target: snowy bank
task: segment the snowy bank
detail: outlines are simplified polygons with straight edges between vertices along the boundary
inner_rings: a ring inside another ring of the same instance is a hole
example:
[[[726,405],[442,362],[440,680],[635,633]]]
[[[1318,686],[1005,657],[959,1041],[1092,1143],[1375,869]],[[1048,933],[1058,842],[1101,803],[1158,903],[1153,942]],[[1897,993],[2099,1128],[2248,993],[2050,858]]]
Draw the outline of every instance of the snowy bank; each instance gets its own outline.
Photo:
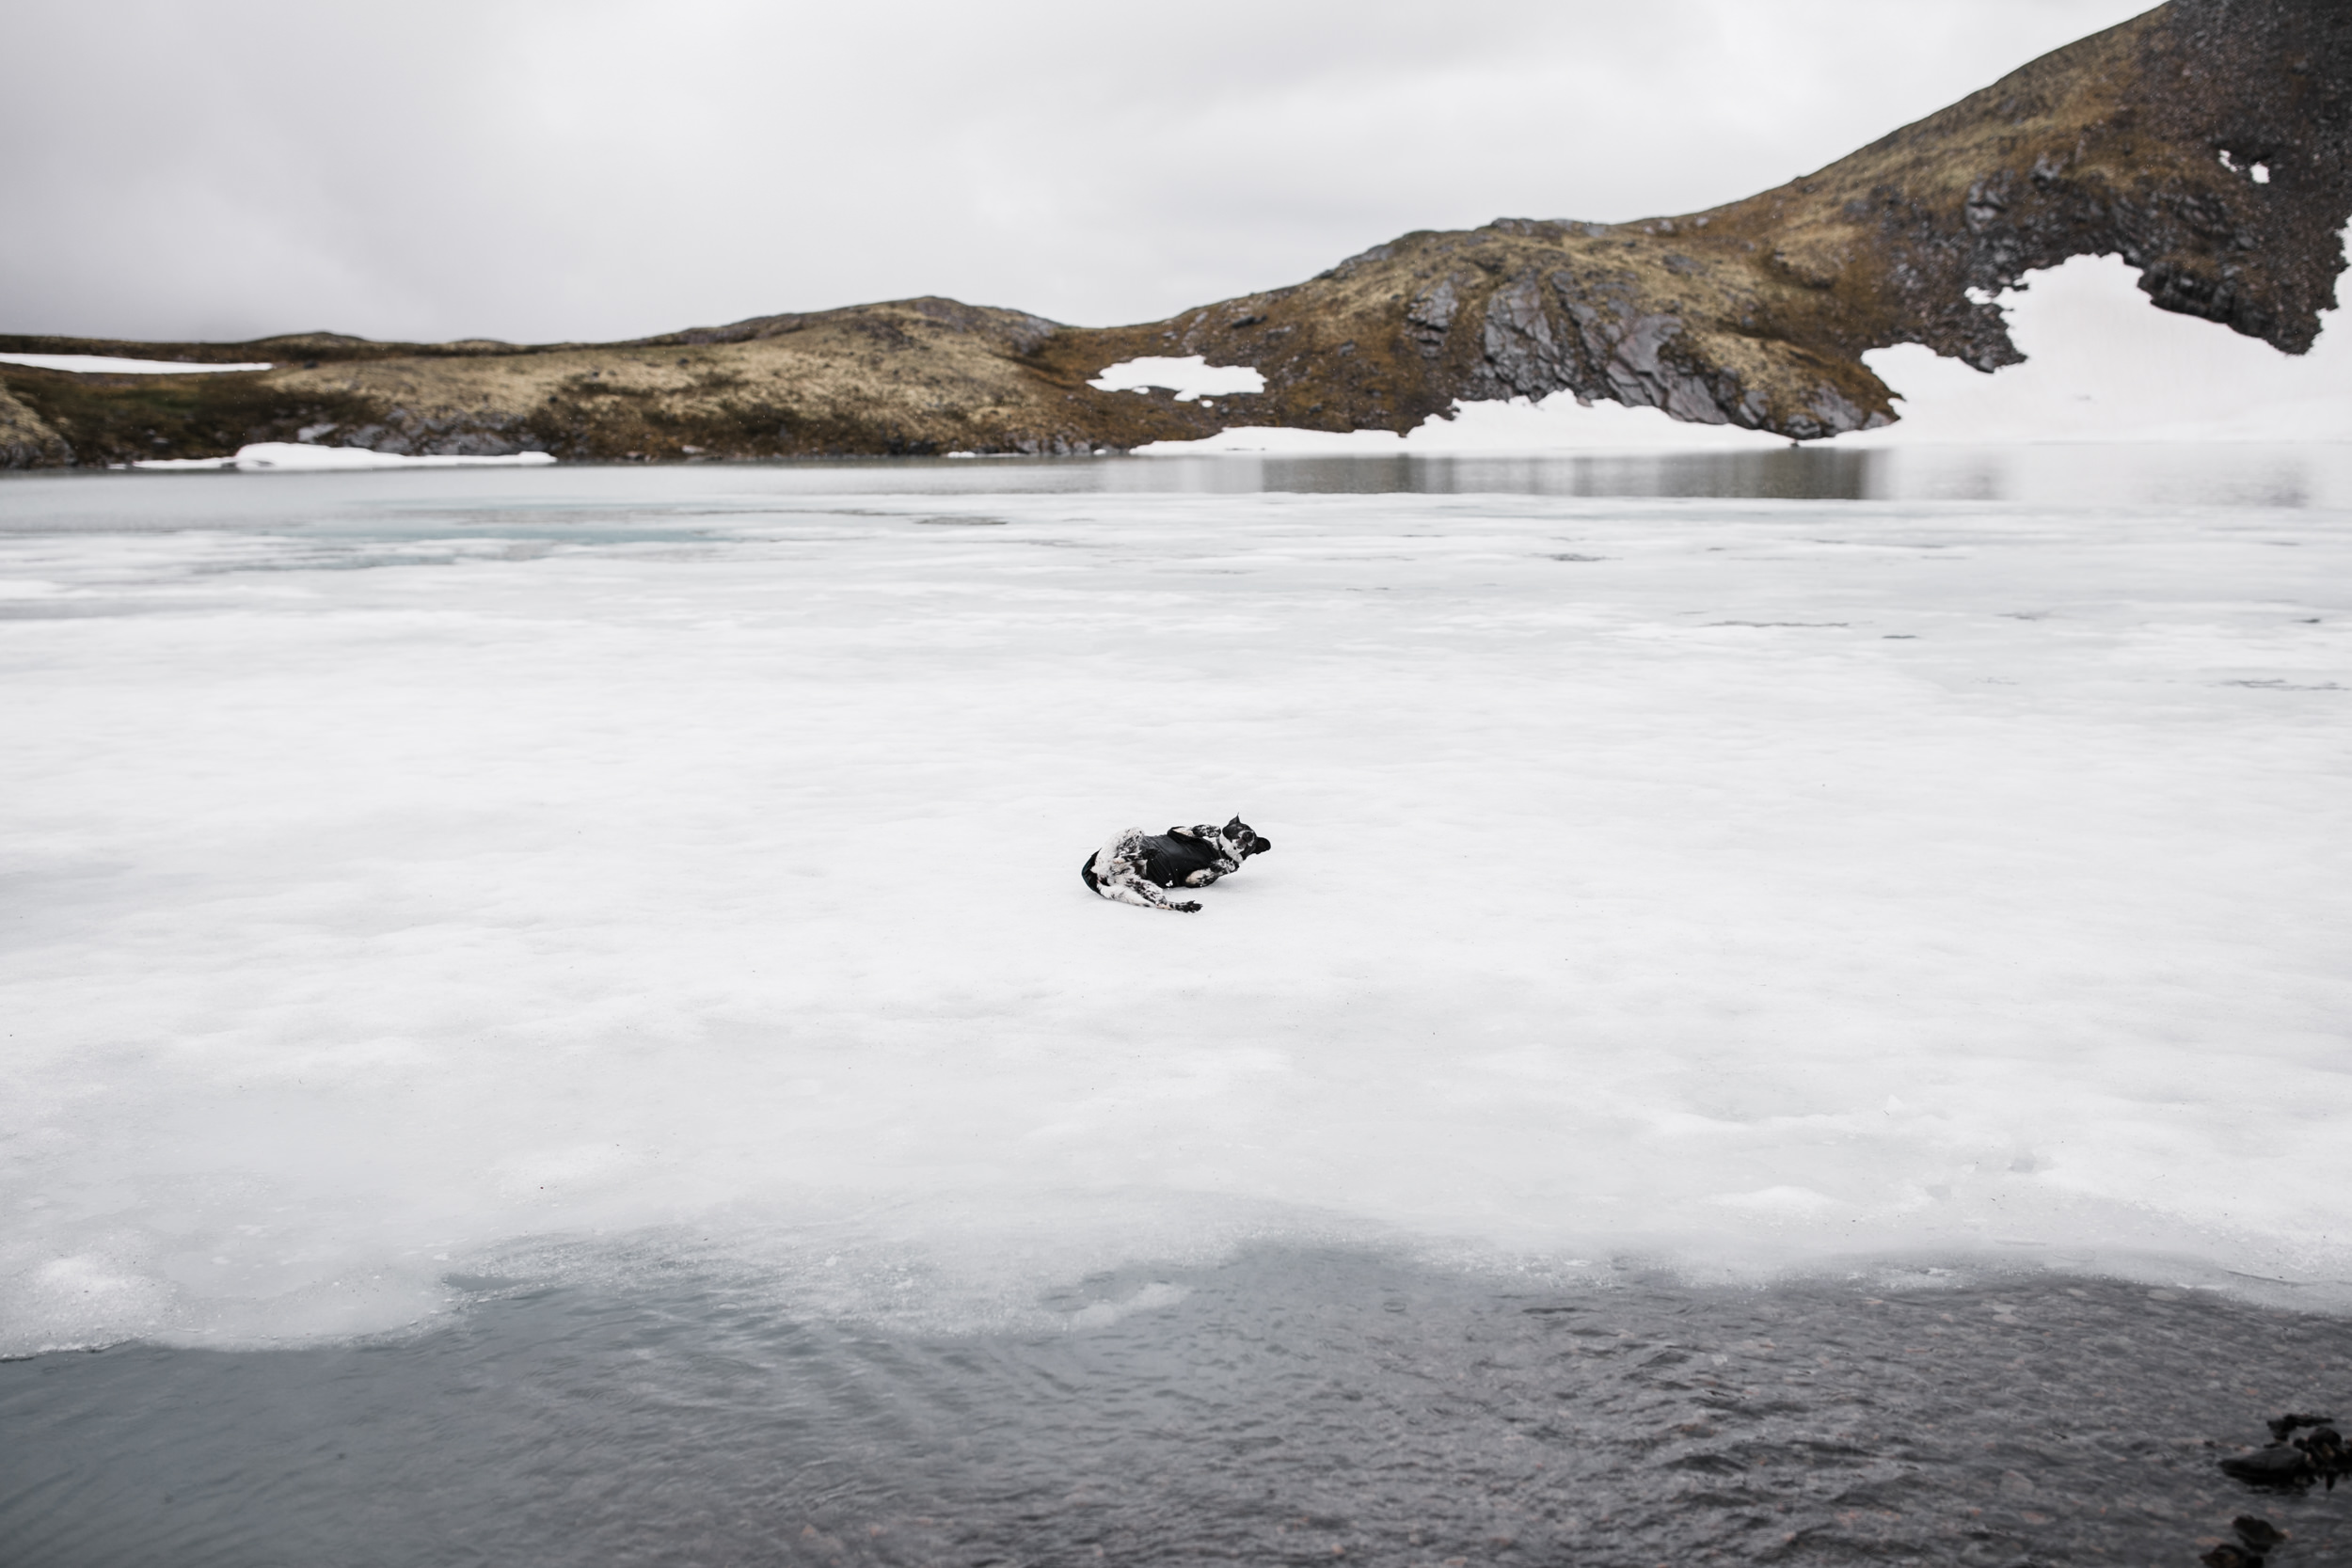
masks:
[[[2009,315],[2011,336],[2027,359],[1987,375],[1914,343],[1868,352],[1864,362],[1899,394],[1901,419],[1896,425],[1837,438],[1840,446],[2074,441],[2337,441],[2352,439],[2352,329],[2333,311],[2312,351],[2296,357],[2207,321],[2156,309],[2136,287],[2136,274],[2121,258],[2082,256],[2029,277],[1995,299]]]
[[[65,372],[122,374],[177,374],[263,372],[274,368],[271,362],[224,363],[199,363],[69,354],[32,354],[0,353],[0,363]]]
[[[1505,402],[1456,403],[1452,420],[1433,417],[1404,436],[1383,429],[1332,432],[1282,427],[1232,427],[1201,440],[1155,442],[1135,449],[1137,455],[1161,456],[1259,453],[1300,456],[1491,455],[1611,451],[1771,450],[1788,446],[1786,437],[1728,425],[1705,425],[1677,420],[1659,410],[1602,402],[1581,407],[1571,393],[1561,392],[1534,404],[1521,397]]]
[[[543,451],[501,455],[437,455],[411,456],[351,447],[334,448],[300,443],[269,442],[246,445],[230,457],[213,459],[164,459],[135,462],[128,467],[144,470],[332,471],[394,468],[500,467],[529,467],[553,464],[557,459]]]
[[[1089,385],[1098,389],[1146,391],[1156,388],[1173,390],[1177,401],[1186,402],[1217,396],[1263,392],[1265,380],[1260,372],[1248,366],[1210,366],[1203,356],[1148,356],[1120,362],[1104,369]]]

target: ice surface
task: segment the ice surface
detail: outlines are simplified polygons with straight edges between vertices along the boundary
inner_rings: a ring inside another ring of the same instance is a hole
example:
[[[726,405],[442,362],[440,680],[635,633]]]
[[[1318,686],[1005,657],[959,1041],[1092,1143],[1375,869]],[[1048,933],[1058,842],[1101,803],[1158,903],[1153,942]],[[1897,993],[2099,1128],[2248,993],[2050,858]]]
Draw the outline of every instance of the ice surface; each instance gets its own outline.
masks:
[[[2137,274],[2118,257],[2082,257],[2027,277],[2022,288],[1979,303],[1998,303],[2009,311],[2012,337],[2028,360],[1987,375],[1915,344],[1868,352],[1863,359],[1902,400],[1897,424],[1836,438],[1837,446],[1896,447],[1956,443],[2086,441],[2090,442],[2352,441],[2352,340],[2330,311],[2318,342],[2307,356],[2291,356],[2210,323],[2156,309],[2136,287]],[[1237,426],[1201,441],[1155,443],[1138,450],[1146,455],[1218,452],[1308,454],[1475,453],[1766,449],[1785,442],[1760,432],[1677,421],[1661,410],[1601,402],[1586,407],[1563,392],[1539,402],[1456,404],[1454,420],[1433,418],[1403,437],[1387,431],[1329,432]]]
[[[943,475],[1009,486],[1000,465],[844,467],[834,499],[711,471],[325,477],[296,488],[197,476],[86,476],[0,484],[0,653],[8,670],[0,1057],[0,1341],[14,1347],[128,1336],[224,1340],[376,1329],[432,1309],[449,1270],[657,1225],[775,1287],[858,1302],[965,1298],[1265,1234],[1395,1236],[1450,1256],[1572,1260],[1640,1250],[1718,1270],[1888,1250],[2013,1251],[2074,1266],[2153,1251],[2276,1278],[2343,1282],[2352,1262],[2339,1168],[2352,1097],[2352,516],[2306,507],[1597,499],[1539,496],[1053,493],[1159,465],[1038,467],[1033,492],[942,493]],[[1076,867],[1108,831],[1237,814],[1277,844],[1186,918],[1093,899]]]
[[[1174,390],[1178,402],[1237,393],[1258,393],[1265,388],[1263,373],[1247,366],[1208,366],[1204,356],[1148,356],[1123,361],[1105,368],[1089,385],[1102,390],[1144,390],[1156,388]]]
[[[553,465],[557,459],[543,451],[501,455],[405,455],[353,447],[333,448],[307,443],[268,442],[246,445],[230,457],[215,459],[160,459],[134,462],[130,467],[151,471],[232,469],[245,472],[276,471],[343,471],[364,469],[436,467],[522,467]]]
[[[273,369],[270,362],[234,363],[195,363],[87,355],[0,353],[0,363],[68,372],[124,374],[172,374],[257,372]]]

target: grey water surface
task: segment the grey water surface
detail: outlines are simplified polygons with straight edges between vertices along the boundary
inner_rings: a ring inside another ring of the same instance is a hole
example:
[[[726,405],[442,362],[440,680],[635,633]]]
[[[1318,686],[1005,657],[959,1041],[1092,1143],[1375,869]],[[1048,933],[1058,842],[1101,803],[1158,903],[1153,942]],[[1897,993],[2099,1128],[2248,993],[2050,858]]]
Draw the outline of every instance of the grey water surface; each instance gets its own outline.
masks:
[[[11,1568],[490,1564],[510,1568],[635,1564],[1575,1563],[2191,1564],[2249,1513],[2290,1533],[2274,1564],[2352,1561],[2352,1492],[2260,1496],[2221,1475],[2216,1462],[2266,1440],[2264,1419],[2352,1396],[2352,1323],[2187,1291],[2048,1275],[1702,1289],[1635,1276],[1566,1289],[1463,1276],[1359,1250],[1286,1247],[1153,1275],[1157,1305],[1056,1330],[930,1336],[796,1317],[744,1301],[739,1284],[691,1275],[632,1287],[489,1289],[446,1327],[357,1344],[249,1354],[126,1345],[0,1365],[0,1532]],[[1143,1276],[1089,1280],[1071,1295],[1135,1299]]]

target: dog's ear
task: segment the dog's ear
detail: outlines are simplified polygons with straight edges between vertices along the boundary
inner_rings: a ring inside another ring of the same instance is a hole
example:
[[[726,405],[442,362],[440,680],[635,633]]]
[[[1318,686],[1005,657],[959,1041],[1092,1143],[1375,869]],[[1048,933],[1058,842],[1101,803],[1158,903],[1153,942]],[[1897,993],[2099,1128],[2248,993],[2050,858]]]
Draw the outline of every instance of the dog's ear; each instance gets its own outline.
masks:
[[[1249,830],[1239,816],[1235,816],[1225,826],[1224,832],[1230,835],[1247,835]]]

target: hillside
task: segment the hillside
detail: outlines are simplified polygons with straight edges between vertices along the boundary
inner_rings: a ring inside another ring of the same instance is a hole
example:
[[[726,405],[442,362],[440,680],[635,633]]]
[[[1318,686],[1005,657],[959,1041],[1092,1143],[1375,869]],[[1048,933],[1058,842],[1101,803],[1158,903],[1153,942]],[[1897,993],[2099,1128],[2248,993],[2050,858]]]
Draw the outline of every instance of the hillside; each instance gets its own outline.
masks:
[[[2352,8],[2331,0],[2178,0],[2044,56],[1982,90],[1792,183],[1713,210],[1618,224],[1504,218],[1472,231],[1408,233],[1299,284],[1127,327],[1072,329],[1025,313],[927,298],[780,316],[612,344],[385,344],[324,333],[209,345],[0,336],[0,352],[103,354],[215,362],[273,361],[270,372],[192,376],[102,376],[0,366],[0,464],[29,467],[221,454],[251,440],[309,438],[410,452],[546,451],[604,460],[1004,451],[1059,453],[1200,436],[1234,423],[1405,431],[1459,401],[1570,392],[1809,440],[1895,420],[1888,390],[1860,360],[1869,349],[1914,341],[1988,372],[2020,357],[1989,294],[2074,254],[2121,254],[2157,307],[2212,320],[2294,355],[2311,347],[2344,261],[2338,237],[2352,214]],[[1262,371],[1266,390],[1198,404],[1088,386],[1104,366],[1134,356],[1197,354]]]

